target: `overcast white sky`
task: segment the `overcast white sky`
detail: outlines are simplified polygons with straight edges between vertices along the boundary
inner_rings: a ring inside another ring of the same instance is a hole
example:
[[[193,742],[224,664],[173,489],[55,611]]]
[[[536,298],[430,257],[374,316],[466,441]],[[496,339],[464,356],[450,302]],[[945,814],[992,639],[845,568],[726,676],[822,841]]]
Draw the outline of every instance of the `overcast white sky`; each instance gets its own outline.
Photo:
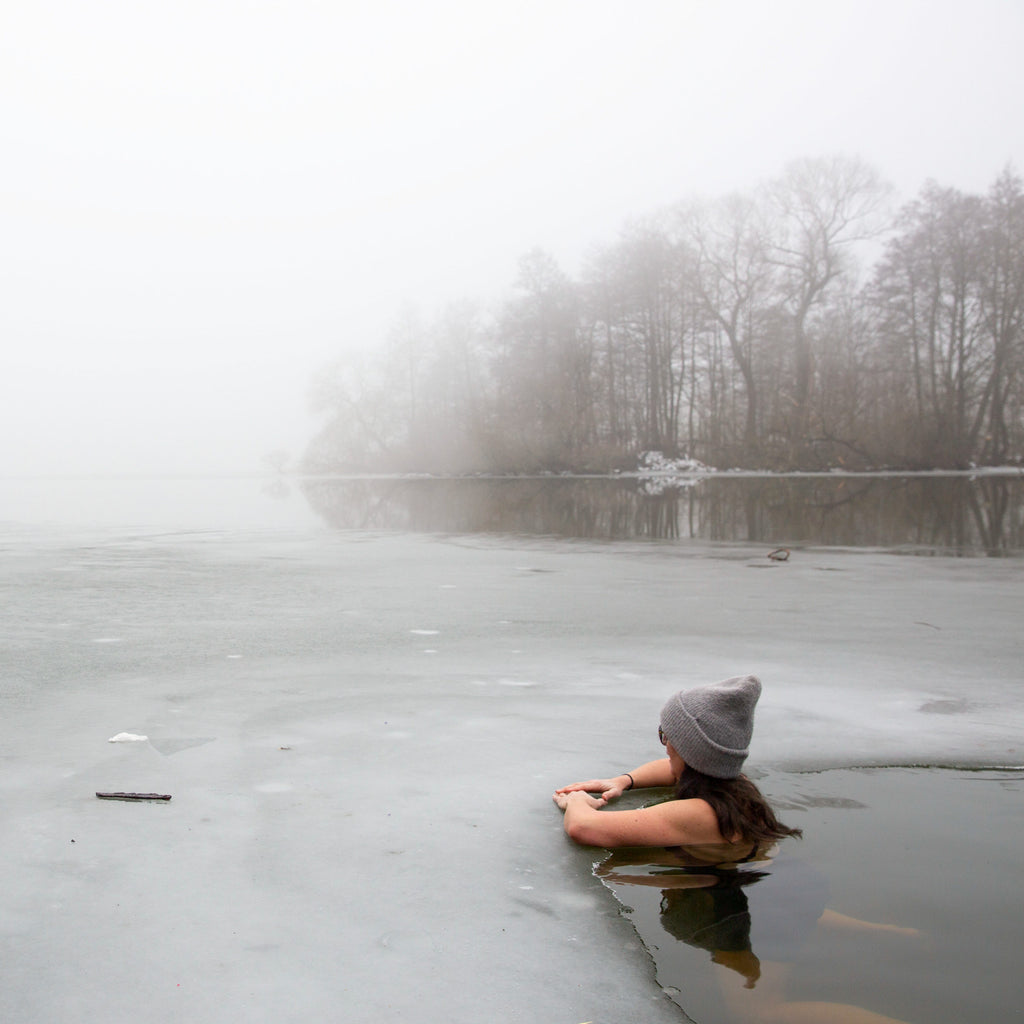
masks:
[[[611,242],[625,222],[680,198],[750,187],[796,157],[846,153],[872,162],[907,200],[929,179],[982,192],[1009,161],[1024,172],[1024,4],[1017,0],[773,0],[461,0],[367,2],[296,0],[36,0],[4,4],[0,19],[0,111],[5,152],[0,165],[0,346],[0,474],[259,471],[264,453],[282,447],[297,456],[317,425],[305,408],[314,371],[343,350],[381,340],[404,302],[412,301],[427,315],[455,298],[497,296],[509,290],[520,255],[539,244],[574,274],[589,247]]]

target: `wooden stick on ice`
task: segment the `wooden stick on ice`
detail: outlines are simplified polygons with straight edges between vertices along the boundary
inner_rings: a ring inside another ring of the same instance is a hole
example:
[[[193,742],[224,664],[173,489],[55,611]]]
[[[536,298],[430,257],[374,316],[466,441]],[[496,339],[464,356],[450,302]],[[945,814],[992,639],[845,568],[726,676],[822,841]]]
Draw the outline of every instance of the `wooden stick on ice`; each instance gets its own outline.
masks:
[[[171,800],[171,795],[151,793],[108,792],[107,792],[96,792],[96,796],[101,799],[106,799],[136,801],[150,800],[167,801]]]

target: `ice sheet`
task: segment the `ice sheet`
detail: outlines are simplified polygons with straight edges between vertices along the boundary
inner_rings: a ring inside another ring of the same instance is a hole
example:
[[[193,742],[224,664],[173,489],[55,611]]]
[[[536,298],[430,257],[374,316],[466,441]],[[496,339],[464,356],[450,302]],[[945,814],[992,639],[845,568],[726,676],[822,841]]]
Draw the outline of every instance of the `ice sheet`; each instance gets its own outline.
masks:
[[[0,1018],[15,1021],[465,1021],[581,1022],[678,1021],[680,1011],[659,991],[648,954],[590,868],[598,854],[565,841],[549,794],[555,785],[658,757],[657,712],[666,695],[681,686],[754,671],[765,683],[750,764],[774,769],[864,764],[1021,764],[1024,720],[1020,698],[1020,569],[1014,560],[917,559],[847,551],[796,551],[787,563],[767,563],[761,549],[728,545],[616,544],[398,535],[208,531],[157,535],[54,527],[7,535],[0,578],[4,633],[0,801]],[[166,805],[98,801],[97,789],[172,793]],[[147,742],[107,743],[121,731],[150,737]]]

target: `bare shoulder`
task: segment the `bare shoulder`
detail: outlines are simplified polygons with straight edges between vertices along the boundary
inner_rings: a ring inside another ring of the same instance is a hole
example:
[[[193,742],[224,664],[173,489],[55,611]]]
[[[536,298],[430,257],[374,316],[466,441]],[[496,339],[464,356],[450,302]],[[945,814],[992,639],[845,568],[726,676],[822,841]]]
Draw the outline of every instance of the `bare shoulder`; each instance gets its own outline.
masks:
[[[667,800],[645,808],[619,811],[602,810],[593,814],[574,838],[588,844],[614,848],[626,846],[670,846],[723,842],[714,811],[706,801],[699,799]]]
[[[686,837],[680,840],[680,845],[704,843],[720,843],[726,841],[720,831],[716,815],[710,804],[702,799],[677,799],[653,806],[650,810],[662,809],[667,822]]]

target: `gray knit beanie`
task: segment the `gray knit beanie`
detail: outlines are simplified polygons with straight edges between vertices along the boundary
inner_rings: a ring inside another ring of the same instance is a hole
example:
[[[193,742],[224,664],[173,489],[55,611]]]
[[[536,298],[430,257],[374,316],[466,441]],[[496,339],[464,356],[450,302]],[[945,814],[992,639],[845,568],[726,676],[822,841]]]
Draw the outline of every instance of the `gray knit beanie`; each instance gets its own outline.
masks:
[[[736,676],[719,683],[679,692],[668,700],[662,709],[660,723],[665,737],[687,765],[709,776],[726,779],[738,777],[748,753],[753,729],[754,709],[761,692],[761,684],[757,676]]]

